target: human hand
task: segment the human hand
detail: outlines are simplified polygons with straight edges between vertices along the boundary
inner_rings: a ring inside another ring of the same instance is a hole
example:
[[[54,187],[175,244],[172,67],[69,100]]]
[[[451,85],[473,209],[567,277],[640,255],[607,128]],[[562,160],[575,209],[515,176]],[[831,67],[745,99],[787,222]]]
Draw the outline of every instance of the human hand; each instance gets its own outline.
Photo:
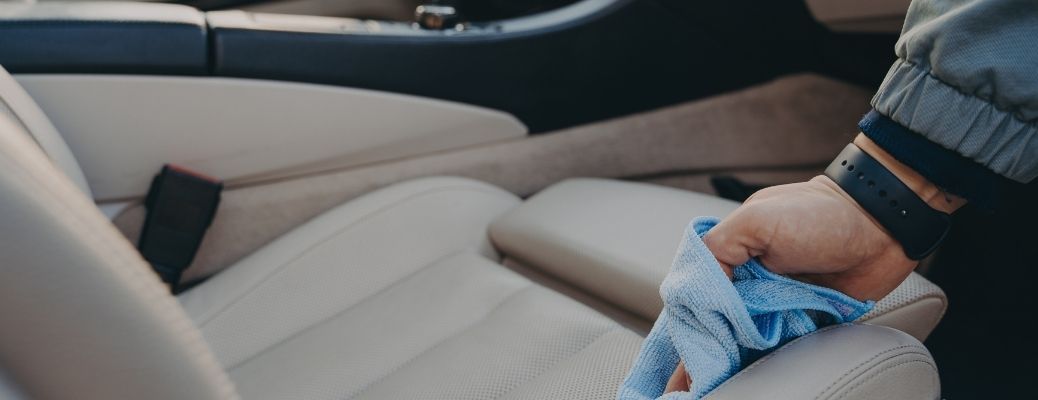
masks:
[[[674,372],[669,379],[665,389],[664,394],[679,391],[688,392],[691,388],[691,379],[685,370],[683,365],[683,361],[680,361]]]
[[[755,256],[771,271],[811,283],[836,289],[860,300],[878,300],[891,291],[913,270],[917,263],[906,256],[897,242],[828,177],[818,176],[809,181],[766,188],[753,195],[741,206],[705,235],[704,242],[721,263],[729,267],[740,265]]]
[[[769,270],[811,283],[839,290],[859,300],[878,300],[898,286],[918,264],[906,256],[899,243],[832,180],[819,175],[810,181],[771,187],[759,191],[704,236],[704,242],[726,269],[745,263],[750,257],[757,257]],[[854,142],[891,171],[933,208],[949,213],[964,204],[965,200],[948,195],[896,160],[862,135]]]

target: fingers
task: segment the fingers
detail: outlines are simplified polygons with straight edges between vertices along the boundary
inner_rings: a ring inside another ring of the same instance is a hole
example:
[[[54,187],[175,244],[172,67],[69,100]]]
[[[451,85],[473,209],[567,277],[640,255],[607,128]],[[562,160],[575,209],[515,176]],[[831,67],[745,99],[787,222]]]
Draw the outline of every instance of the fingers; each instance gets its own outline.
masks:
[[[690,391],[690,385],[691,381],[683,366],[683,362],[679,362],[679,363],[671,377],[669,379],[665,389],[664,394],[677,391],[684,392]]]
[[[754,194],[713,228],[703,238],[704,242],[721,264],[729,271],[736,266],[744,264],[752,258],[766,255],[777,228],[781,226],[782,218],[788,205],[783,199],[791,191],[800,192],[794,185],[780,185],[762,189]]]
[[[722,221],[703,237],[704,243],[721,265],[728,276],[732,277],[732,269],[736,266],[744,264],[752,257],[754,252],[747,244],[745,232],[751,229],[746,225],[752,223],[751,219],[740,217],[738,210]]]

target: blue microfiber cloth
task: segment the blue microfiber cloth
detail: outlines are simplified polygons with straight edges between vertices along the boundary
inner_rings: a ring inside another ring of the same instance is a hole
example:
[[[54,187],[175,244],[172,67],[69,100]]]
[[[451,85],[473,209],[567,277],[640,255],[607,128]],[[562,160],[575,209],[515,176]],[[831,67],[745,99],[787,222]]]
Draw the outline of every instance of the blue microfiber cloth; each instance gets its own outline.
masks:
[[[660,291],[665,307],[643,344],[639,355],[618,393],[619,400],[666,399],[699,399],[746,366],[775,348],[794,338],[812,332],[823,326],[853,321],[870,310],[875,302],[862,302],[834,290],[801,282],[770,272],[755,259],[735,268],[733,280],[729,280],[716,259],[700,238],[720,221],[712,217],[700,217],[690,223],[672,265],[672,269],[661,285]],[[665,386],[680,360],[685,360],[684,366],[692,381],[691,392],[677,392],[662,396]]]

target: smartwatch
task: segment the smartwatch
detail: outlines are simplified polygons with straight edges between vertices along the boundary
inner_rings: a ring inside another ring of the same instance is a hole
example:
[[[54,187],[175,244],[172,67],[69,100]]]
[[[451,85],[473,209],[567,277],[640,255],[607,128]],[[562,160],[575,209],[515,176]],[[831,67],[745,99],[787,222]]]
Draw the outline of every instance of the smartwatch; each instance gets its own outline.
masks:
[[[932,253],[946,236],[950,228],[951,220],[949,215],[932,208],[915,194],[911,189],[871,156],[852,143],[846,146],[825,171],[825,175],[834,181],[900,243],[907,257],[913,260],[920,260]]]

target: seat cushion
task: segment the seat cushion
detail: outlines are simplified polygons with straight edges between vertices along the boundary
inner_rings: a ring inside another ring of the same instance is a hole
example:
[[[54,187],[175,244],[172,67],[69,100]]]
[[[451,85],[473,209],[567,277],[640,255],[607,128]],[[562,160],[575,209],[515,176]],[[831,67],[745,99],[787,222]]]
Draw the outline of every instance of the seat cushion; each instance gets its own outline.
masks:
[[[519,204],[515,196],[484,184],[456,178],[429,178],[396,185],[359,198],[324,214],[279,239],[214,278],[182,295],[180,300],[245,398],[312,399],[335,398],[547,398],[552,397],[611,398],[640,345],[640,337],[583,305],[533,283],[499,265],[485,234],[491,220]]]

